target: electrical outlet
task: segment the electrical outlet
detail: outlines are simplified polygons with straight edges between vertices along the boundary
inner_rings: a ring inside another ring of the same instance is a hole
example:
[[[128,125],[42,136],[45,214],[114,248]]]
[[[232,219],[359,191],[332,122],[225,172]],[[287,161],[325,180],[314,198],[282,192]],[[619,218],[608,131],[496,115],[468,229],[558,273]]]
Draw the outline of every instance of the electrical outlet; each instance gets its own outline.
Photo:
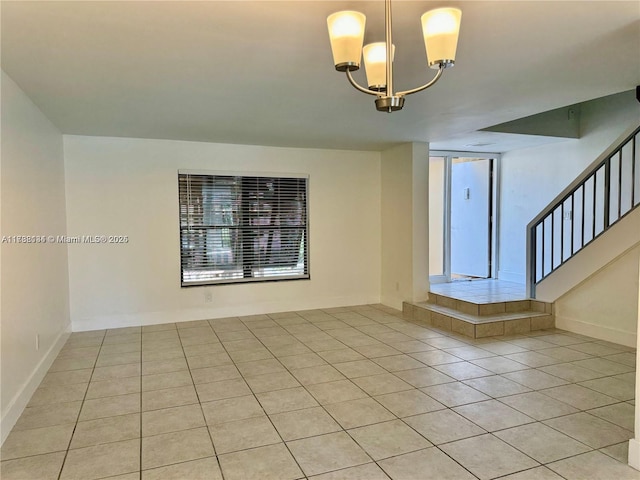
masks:
[[[564,212],[564,220],[572,220],[572,211],[570,210]]]
[[[39,338],[39,334],[36,334],[35,343],[35,348],[37,352],[39,349],[40,343]]]
[[[204,297],[205,303],[212,303],[213,299],[213,295],[211,291],[210,290],[206,290],[204,294]]]

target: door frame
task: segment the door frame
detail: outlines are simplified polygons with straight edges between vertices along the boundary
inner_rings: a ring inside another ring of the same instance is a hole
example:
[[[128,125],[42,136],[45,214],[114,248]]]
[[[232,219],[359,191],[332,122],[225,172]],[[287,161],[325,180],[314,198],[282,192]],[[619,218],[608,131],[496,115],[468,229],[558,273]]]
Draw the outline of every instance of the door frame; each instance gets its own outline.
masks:
[[[443,219],[444,223],[443,228],[443,257],[444,261],[443,270],[443,275],[430,275],[430,283],[451,283],[451,194],[452,158],[479,158],[493,160],[490,169],[490,215],[488,219],[490,223],[489,256],[489,278],[497,279],[499,268],[499,246],[500,191],[501,153],[494,153],[430,150],[429,157],[443,157],[445,162],[444,173],[443,205],[444,211]]]

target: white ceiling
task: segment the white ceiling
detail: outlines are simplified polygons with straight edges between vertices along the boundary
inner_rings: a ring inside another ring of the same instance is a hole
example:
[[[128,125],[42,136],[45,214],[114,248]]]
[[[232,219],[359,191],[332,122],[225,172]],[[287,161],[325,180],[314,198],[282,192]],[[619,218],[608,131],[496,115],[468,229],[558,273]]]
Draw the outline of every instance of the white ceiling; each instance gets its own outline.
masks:
[[[388,114],[375,111],[372,97],[356,92],[333,67],[325,20],[327,15],[337,10],[358,9],[367,15],[367,41],[381,40],[383,33],[383,1],[342,1],[68,2],[2,1],[2,66],[61,131],[68,134],[138,137],[268,145],[378,150],[403,141],[439,141],[472,135],[479,129],[556,108],[631,89],[640,83],[640,1],[451,1],[464,10],[457,62],[436,86],[407,98],[404,111]],[[399,90],[425,83],[434,73],[426,68],[418,16],[443,2],[394,1],[395,80]]]
[[[576,140],[562,137],[555,137],[540,135],[519,134],[482,131],[477,131],[468,133],[455,134],[443,139],[432,141],[429,145],[431,150],[448,151],[476,152],[487,153],[501,153],[524,148],[529,148],[561,142],[574,141]]]

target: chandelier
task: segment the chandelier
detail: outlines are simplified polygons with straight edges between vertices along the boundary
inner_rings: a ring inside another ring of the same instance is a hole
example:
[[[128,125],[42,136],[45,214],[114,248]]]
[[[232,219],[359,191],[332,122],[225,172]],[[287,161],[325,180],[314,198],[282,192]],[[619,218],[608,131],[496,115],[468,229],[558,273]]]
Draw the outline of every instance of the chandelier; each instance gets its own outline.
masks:
[[[440,8],[428,11],[421,16],[421,20],[428,66],[438,70],[433,80],[419,87],[404,91],[394,92],[393,62],[395,47],[392,41],[392,21],[391,0],[385,0],[385,42],[370,43],[363,48],[363,44],[366,16],[358,11],[342,11],[334,13],[327,18],[330,40],[336,71],[345,72],[350,83],[358,90],[364,93],[377,96],[375,103],[378,111],[390,112],[402,109],[404,104],[405,96],[425,90],[435,84],[441,77],[444,69],[454,66],[462,10],[455,8]],[[351,73],[359,69],[363,55],[368,88],[363,87],[356,82]],[[386,58],[392,58],[389,63]]]

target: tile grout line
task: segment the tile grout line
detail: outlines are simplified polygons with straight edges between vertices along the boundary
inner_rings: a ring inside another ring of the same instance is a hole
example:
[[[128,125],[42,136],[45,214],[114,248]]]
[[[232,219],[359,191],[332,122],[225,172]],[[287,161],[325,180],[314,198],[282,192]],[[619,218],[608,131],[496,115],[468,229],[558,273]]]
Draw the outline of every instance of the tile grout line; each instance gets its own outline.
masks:
[[[299,382],[291,370],[285,365],[281,362],[279,357],[272,352],[270,348],[265,345],[259,337],[255,336],[255,333],[248,327],[247,327],[258,341],[260,341],[266,349],[270,351],[270,352],[278,362],[284,368],[286,372],[293,376],[300,385],[299,389],[301,388],[317,402],[319,407],[328,415],[333,419],[340,428],[343,433],[349,435],[349,438],[352,438],[343,426],[326,410],[325,406],[320,403],[311,392],[308,391],[307,386]],[[290,450],[284,439],[282,439],[294,459],[298,464],[298,461]],[[288,410],[285,412],[279,412],[282,413],[287,413],[293,411],[300,411],[306,409],[305,407],[301,409],[292,410]],[[347,348],[351,348],[339,339],[332,337],[339,342]],[[297,342],[304,344],[306,348],[308,348],[305,343],[293,335]],[[304,320],[309,324],[317,327],[314,323],[305,318]],[[319,355],[318,352],[314,352],[313,350],[309,349],[309,350],[321,358],[326,362],[326,360]],[[308,437],[303,438],[312,438],[317,436],[328,435],[332,433],[326,433],[328,434],[315,435]],[[271,419],[267,413],[267,416],[278,433],[281,436],[279,432],[271,420]],[[376,461],[363,449],[362,449],[365,453],[370,458],[372,462]],[[352,382],[347,376],[344,377],[348,380],[358,388],[360,388]],[[269,317],[274,323],[278,323],[276,320]],[[285,355],[285,357],[290,356],[294,356],[298,354],[293,355]],[[327,362],[327,365],[331,365],[335,369],[331,363]],[[292,441],[303,440],[301,439],[290,440]],[[331,313],[327,313],[327,315],[333,316]],[[287,331],[288,331],[285,327],[280,327]],[[309,408],[317,408],[315,407],[306,407]],[[326,333],[326,331],[322,331],[322,333]],[[322,382],[325,383],[332,383],[330,382]],[[304,474],[304,470],[300,467],[303,472]],[[338,318],[335,315],[334,318]],[[297,386],[292,388],[298,388]],[[339,433],[337,432],[331,432],[334,433]],[[322,473],[327,473],[326,471]],[[359,444],[358,445],[361,448]],[[305,317],[300,317],[303,318]],[[331,334],[326,334],[329,335]],[[264,337],[267,338],[269,337]],[[278,391],[280,390],[275,390]],[[349,468],[351,467],[346,467]],[[356,443],[357,444],[357,440]]]
[[[412,427],[411,425],[407,424],[405,420],[403,419],[407,417],[400,417],[389,411],[385,406],[380,404],[380,402],[375,399],[374,396],[365,391],[364,391],[368,396],[368,398],[370,398],[374,400],[386,410],[394,416],[396,420],[400,421],[402,424],[406,426],[417,434],[422,438],[423,438],[434,447],[446,455],[454,461],[455,463],[475,477],[466,467],[447,455],[446,453],[439,449],[437,445],[436,445],[423,435]],[[406,452],[402,454],[391,456],[380,460],[376,460],[372,458],[374,463],[386,474],[387,474],[386,470],[380,465],[380,461],[381,462],[388,459],[397,457],[410,453],[414,453],[414,452],[422,450],[423,449],[421,449],[411,452]],[[356,442],[361,449],[366,453],[368,454],[366,451],[354,437],[350,434],[348,430],[344,429],[343,430],[344,432],[348,434],[351,439]],[[390,371],[384,367],[374,362],[375,363],[382,368],[389,374],[393,375],[394,377],[399,378],[402,380],[401,378],[396,376],[395,373]],[[426,394],[428,398],[432,398],[432,399],[440,404],[442,403],[438,401],[424,392],[421,393]],[[386,423],[384,422],[377,422],[377,423],[361,426],[362,427],[374,425],[382,423]],[[408,384],[412,386],[414,390],[421,392],[421,390],[413,385]],[[348,381],[349,380],[359,388],[360,388],[356,383],[352,381],[352,379],[347,377]],[[364,357],[368,359],[366,360],[372,361],[372,359],[368,357]],[[390,346],[383,341],[382,341],[383,344],[388,346]],[[431,368],[430,366],[425,364],[425,366]],[[444,405],[445,409],[450,409]],[[436,348],[438,347],[433,347],[435,348],[439,351],[441,350]],[[409,355],[406,355],[412,358],[414,358]],[[414,416],[421,415],[419,414],[418,414]],[[359,427],[353,427],[356,428],[361,428]],[[334,365],[333,363],[332,366]],[[410,391],[412,390],[407,390]],[[431,447],[426,447],[429,448]]]
[[[302,468],[298,461],[289,448],[289,447],[282,437],[282,436],[274,424],[272,420],[257,397],[256,394],[251,387],[246,381],[246,379],[240,370],[238,370],[244,382],[250,390],[252,395],[255,400],[260,406],[266,417],[274,430],[279,437],[291,457],[294,461],[304,478],[308,477],[305,472]],[[227,348],[221,340],[220,343],[228,356],[233,360],[228,351]],[[270,351],[259,338],[253,336],[266,348]],[[209,323],[211,329],[217,337],[215,330],[211,324]],[[207,429],[211,436],[211,432],[207,424]],[[286,368],[282,363],[278,361],[282,366],[286,369]],[[249,450],[252,449],[248,448],[240,451]],[[234,361],[234,365],[237,369],[237,365]],[[262,448],[260,446],[252,448]],[[222,468],[220,464],[220,468],[222,472]],[[230,453],[236,453],[234,452],[227,452]],[[241,321],[243,324],[245,323]],[[206,424],[206,417],[205,422]],[[213,444],[213,437],[212,442]]]
[[[329,332],[334,329],[323,330],[318,328],[319,332],[317,333],[323,333],[331,337],[335,340],[340,343],[348,349],[357,352],[364,357],[361,359],[371,362],[379,367],[384,371],[396,378],[401,378],[396,375],[397,371],[390,371],[385,367],[376,363],[375,360],[377,358],[383,358],[398,355],[398,356],[403,355],[412,358],[411,352],[405,352],[401,351],[397,354],[389,355],[385,355],[377,357],[370,357],[365,354],[361,354],[356,349],[359,345],[351,346],[350,344],[346,344],[340,339],[347,339],[350,337],[334,337]],[[79,422],[79,417],[82,411],[88,392],[88,390],[91,384],[91,380],[95,371],[98,359],[99,359],[100,353],[98,353],[92,369],[91,376],[84,395],[80,410],[78,414],[70,440],[65,453],[65,458],[62,465],[60,468],[59,478],[61,476],[64,465],[66,461],[66,457],[69,452],[71,442],[75,433],[75,430]],[[373,335],[383,335],[383,333],[371,334],[361,330],[359,327],[361,327],[374,324],[356,325],[352,325],[347,323],[348,327],[339,327],[342,328],[350,328],[358,331],[360,335],[365,335],[369,337],[383,345],[389,346],[391,348],[396,348],[392,346],[394,345],[389,345],[388,340],[389,339],[381,340]],[[594,407],[586,410],[579,408],[577,413],[586,413],[612,425],[625,430],[627,430],[623,427],[604,418],[599,417],[588,412],[598,407]],[[618,353],[609,353],[605,355],[595,355],[582,352],[580,353],[584,353],[590,357],[589,359],[601,359],[629,367],[631,367],[623,363],[612,360],[605,358],[608,355],[615,355]],[[261,330],[259,329],[252,329],[247,326],[241,318],[238,318],[243,324],[246,329],[251,333],[252,337],[256,339],[259,342],[273,355],[273,353],[270,348],[265,345],[262,340],[263,337],[257,337],[254,332],[254,330]],[[282,329],[288,333],[285,335],[289,335],[295,338],[296,342],[303,344],[313,354],[318,355],[318,352],[308,347],[305,340],[301,340],[295,335],[304,335],[301,333],[296,334],[290,332],[285,328]],[[406,333],[402,330],[391,327],[387,327],[399,333],[407,336],[418,342],[427,344],[428,339],[423,340],[422,337],[416,337]],[[292,375],[294,370],[291,370],[282,363],[281,358],[299,355],[297,354],[290,355],[286,355],[282,356],[276,355],[273,357],[284,369],[289,375]],[[556,431],[573,439],[582,444],[580,440],[573,438],[572,436],[558,430],[543,423],[543,420],[536,420],[534,417],[533,422],[522,425],[533,424],[541,424],[546,426]],[[555,344],[554,343],[554,347],[548,347],[551,348],[557,347],[560,348],[568,348],[573,350],[575,349],[570,348],[574,345],[578,345],[588,343],[595,343],[591,340],[587,340],[581,339],[583,341],[569,345]],[[436,329],[431,329],[424,326],[420,326],[421,329],[431,330],[435,332],[439,332],[441,336],[436,338],[447,338],[455,339],[459,338],[455,335],[448,335]],[[620,443],[622,442],[617,442],[612,444],[597,448],[586,445],[585,446],[590,449],[589,451],[584,453],[589,453],[601,450]],[[527,368],[523,368],[522,372],[528,370],[534,371],[538,371],[547,375],[556,376],[538,369],[542,367],[530,367],[529,365],[523,364]],[[602,406],[601,407],[605,407],[623,404],[630,404],[629,401],[614,398],[615,402]],[[402,323],[400,322],[393,322],[385,324],[380,322],[373,318],[367,317],[360,312],[352,312],[366,317],[373,321],[375,324],[380,325],[386,326],[391,324]],[[192,384],[196,393],[201,409],[202,409],[202,404],[200,401],[199,395],[195,387],[195,383],[193,379],[192,372],[191,368],[187,365],[190,375]],[[602,395],[603,393],[584,386],[579,384],[581,382],[573,382],[569,381],[565,386],[576,385],[581,386],[591,391]],[[340,372],[350,383],[358,388],[361,388],[354,382],[354,378],[359,378],[371,375],[367,375],[356,377],[348,377]],[[556,399],[545,394],[543,391],[547,389],[536,389],[534,388],[530,390],[533,392],[540,393],[546,396],[562,403],[566,403],[561,400]],[[518,382],[507,378],[503,376],[507,372],[500,374],[490,370],[492,374],[490,376],[498,376],[505,379],[521,385],[523,385]],[[596,371],[591,370],[595,373],[602,375],[601,377],[596,377],[595,379],[613,378],[620,374],[606,375]],[[181,338],[178,330],[178,337],[181,344],[183,357],[186,361],[186,353],[184,349]],[[466,346],[482,348],[482,344],[480,344],[461,342],[466,344]],[[507,354],[500,355],[493,352],[487,352],[492,353],[493,357],[488,358],[507,358],[506,356]],[[312,322],[305,318],[300,317],[304,319],[306,324],[316,326],[317,329],[317,323],[324,323],[322,322]],[[489,395],[489,398],[495,400],[504,405],[505,405],[500,399],[506,396],[496,397]],[[572,362],[561,362],[551,365],[567,365],[572,364],[580,360],[576,360]],[[441,351],[447,353],[445,348],[429,345],[437,351]],[[495,433],[506,429],[500,429],[493,432],[487,432],[499,440],[503,442],[500,438],[495,435]],[[332,316],[338,320],[344,323],[346,322],[332,313],[324,312],[328,315]],[[326,364],[334,368],[336,364],[344,363],[346,362],[340,362],[332,363],[325,360]],[[101,342],[100,351],[102,351],[102,346],[106,338],[108,331],[108,329],[103,336]],[[424,392],[419,388],[412,385],[412,390],[416,390],[421,392],[431,398],[426,392]],[[372,399],[379,404],[379,402],[375,399],[373,395],[365,391],[367,397]],[[311,394],[308,390],[306,385],[299,385],[307,394]],[[461,359],[461,361],[469,364],[474,365],[472,360]],[[142,359],[141,357],[140,365],[141,369],[140,376],[140,383],[142,384]],[[452,379],[453,383],[458,383],[465,384],[463,380]],[[573,413],[551,418],[561,418],[577,414]],[[237,368],[238,363],[247,363],[245,362],[235,362],[232,358],[231,360],[233,365]],[[404,419],[409,417],[405,417],[401,418],[393,415],[397,419],[398,419],[406,425]],[[276,321],[277,320],[267,316],[270,320],[282,327],[284,327]],[[527,348],[523,348],[527,352],[537,352],[537,350]],[[359,445],[357,441],[351,437],[348,431],[343,428],[342,427],[342,431],[346,433]],[[542,335],[538,336],[528,336],[524,338],[533,338],[543,337],[546,335]],[[520,451],[518,448],[512,445],[507,442],[505,442],[508,446],[509,445],[516,450]],[[142,423],[142,407],[140,406],[140,422]],[[142,386],[141,385],[140,401],[140,405],[142,405]],[[265,408],[261,408],[269,420],[271,419],[264,409]],[[255,392],[253,392],[254,399],[260,403],[257,397]],[[448,407],[445,405],[445,410],[453,410],[453,407]],[[223,343],[219,342],[224,350],[228,353]],[[557,334],[562,334],[561,330],[560,332],[548,333],[552,335]],[[583,367],[580,365],[575,365],[585,369],[590,370],[592,369],[587,367]],[[241,377],[246,384],[246,378],[241,373]],[[503,341],[508,342],[508,340],[495,339],[494,341]],[[568,458],[572,458],[574,456],[570,456],[556,461],[564,460]],[[279,435],[282,441],[286,444],[279,433],[277,429],[275,429]],[[274,390],[270,390],[267,392],[274,391],[279,391],[284,389],[278,389]],[[212,326],[210,322],[208,322],[209,327],[213,330]],[[425,364],[426,367],[433,368],[433,366]],[[141,432],[140,437],[142,441],[142,425],[141,427]],[[517,408],[511,407],[510,405],[506,405],[510,408],[514,408],[517,412]],[[212,440],[210,430],[209,435],[211,439],[213,446],[213,439]],[[325,412],[324,406],[321,404],[318,406],[322,407]],[[140,462],[142,462],[142,455],[140,455]],[[620,353],[628,353],[630,352],[621,351]],[[510,427],[506,428],[517,428],[518,426]],[[140,475],[142,475],[142,467],[140,470]],[[276,428],[272,421],[271,423],[274,428]],[[297,459],[292,456],[297,464]],[[249,387],[252,392],[254,388]],[[141,345],[142,343],[142,333],[141,335]],[[382,422],[377,422],[373,424],[382,423]],[[617,461],[615,458],[608,455],[610,458],[614,458]],[[395,317],[400,318],[396,314]],[[400,326],[398,325],[394,325],[395,327]],[[487,377],[479,377],[482,378],[489,378]],[[382,405],[382,408],[387,408]],[[579,352],[581,350],[574,350]],[[439,446],[433,445],[437,448]],[[346,313],[344,312],[337,312],[340,313]],[[313,340],[306,340],[309,341],[315,341]],[[422,436],[418,431],[417,433]],[[268,336],[263,338],[269,338]],[[367,346],[366,344],[361,346]],[[456,348],[455,346],[450,348]],[[263,375],[269,375],[268,373]],[[555,378],[561,378],[560,376]],[[526,388],[530,388],[525,385]],[[472,438],[471,436],[466,438]],[[605,452],[599,452],[603,454]],[[547,463],[553,463],[552,461]],[[386,457],[389,458],[394,458],[392,457]],[[562,379],[564,381],[568,380]],[[410,429],[412,427],[409,425]],[[526,455],[523,451],[522,453]],[[577,454],[577,456],[582,454]],[[141,355],[142,357],[142,350]],[[205,423],[206,425],[206,418]],[[204,411],[203,414],[204,417]]]
[[[486,394],[492,399],[529,417],[534,421],[523,424],[487,432],[492,434],[496,432],[501,431],[507,430],[512,428],[516,428],[523,425],[529,425],[535,423],[539,423],[551,428],[559,433],[564,435],[591,449],[591,451],[598,450],[619,443],[619,442],[601,447],[597,448],[586,444],[582,441],[543,422],[559,418],[567,417],[581,413],[586,413],[609,423],[617,427],[627,430],[627,429],[605,419],[589,413],[588,410],[591,410],[595,408],[599,408],[601,407],[596,407],[589,409],[584,410],[543,393],[543,389],[532,389],[532,392],[523,392],[526,393],[539,393],[553,400],[558,401],[562,403],[578,410],[577,412],[555,416],[541,420],[536,419],[516,408],[501,401],[501,398],[518,395],[520,394],[511,395],[507,395],[499,397],[495,397],[491,395]],[[627,403],[623,401],[619,401],[612,404],[608,404],[603,406],[607,406],[616,405],[622,403]],[[477,425],[474,421],[462,415],[465,418],[471,422]],[[570,383],[569,385],[577,385],[577,383]],[[484,428],[479,425],[477,426],[484,429]],[[481,403],[479,402],[472,402],[475,403]]]
[[[588,452],[583,452],[586,453],[594,451],[598,451],[599,449],[594,448],[584,444],[577,439],[574,438],[568,435],[566,436],[568,436],[582,445],[586,445],[584,446],[590,449]],[[496,438],[500,441],[504,442],[505,441],[502,440],[498,437],[494,435],[494,432],[488,432],[486,433],[490,434]],[[533,422],[528,423],[530,424],[537,423],[542,423],[542,422],[532,418]],[[507,442],[505,442],[507,445],[511,446],[511,447],[516,449],[516,450],[520,451],[518,448],[512,445]],[[493,399],[498,401],[503,404],[504,403],[500,402],[499,398],[494,397],[490,395],[488,396]],[[532,458],[532,460],[539,464],[543,465],[545,464],[543,464]],[[560,460],[565,460],[566,458],[570,458],[573,456],[569,456],[562,459],[557,460],[559,461]],[[504,355],[496,355],[502,358],[505,358]],[[531,458],[530,456],[523,452],[520,453],[522,453],[528,457]],[[457,380],[457,382],[464,383],[462,380]],[[440,447],[437,445],[433,445],[436,446],[441,452],[442,450],[438,448]],[[586,414],[586,411],[582,410],[579,409],[580,412],[585,412]],[[533,368],[527,366],[528,368],[526,369],[533,369]],[[567,435],[563,432],[558,432],[565,435]],[[452,408],[447,407],[447,409],[452,410]],[[485,429],[483,428],[478,425],[478,427],[482,428],[483,431]],[[532,391],[537,391],[539,390],[532,389]],[[532,351],[533,350],[525,349],[528,351]],[[517,426],[515,427],[508,427],[511,428],[517,428]],[[624,403],[624,401],[620,402],[617,403]],[[499,374],[494,374],[500,376],[502,376]],[[513,408],[508,405],[507,405],[508,407]],[[526,471],[528,469],[526,469],[522,471]],[[601,358],[599,357],[593,357],[596,358]],[[472,420],[471,423],[473,423],[475,424]],[[444,453],[446,454],[447,453],[443,451],[443,453]],[[440,351],[443,351],[439,349],[437,349]],[[603,447],[601,448],[607,448],[605,447],[607,446]],[[466,469],[463,465],[462,467]],[[561,418],[559,417],[554,417],[557,418]],[[502,430],[506,430],[507,429],[502,429]],[[473,438],[471,437],[466,437],[469,438]],[[495,357],[491,357],[489,358],[493,358]],[[496,431],[500,431],[500,430],[496,430]],[[511,473],[515,473],[517,472],[513,472]],[[392,373],[393,375],[393,372],[389,372]],[[617,426],[619,426],[620,425],[615,425]],[[455,459],[451,459],[454,460],[455,462]],[[471,421],[468,419],[467,419],[467,420]],[[471,363],[473,362],[468,362]],[[547,372],[542,372],[545,373]],[[600,372],[595,372],[598,373]],[[479,377],[482,378],[484,377]],[[613,422],[608,422],[611,423]],[[452,442],[447,442],[450,443]],[[573,455],[576,456],[578,455]],[[553,462],[548,462],[551,463]],[[491,353],[493,353],[492,351]],[[484,378],[486,378],[485,376]],[[600,378],[602,378],[601,376]],[[573,384],[575,384],[574,382]],[[473,388],[472,386],[471,388]],[[528,386],[527,388],[529,388]],[[551,398],[553,398],[552,396]],[[616,402],[615,404],[617,404]],[[569,415],[571,415],[570,413]],[[604,418],[603,420],[605,420]],[[544,425],[546,425],[545,423]],[[616,424],[612,424],[614,425]],[[417,433],[419,433],[418,431]],[[458,463],[457,461],[456,463]],[[526,385],[525,386],[526,388]],[[410,425],[409,426],[410,428]]]
[[[487,431],[481,426],[476,423],[472,420],[462,415],[466,419],[486,431],[487,434],[491,435],[527,456],[531,458],[538,463],[545,466],[550,463],[564,460],[588,453],[589,453],[618,444],[619,442],[610,445],[606,445],[601,447],[593,447],[574,437],[552,426],[545,423],[544,422],[548,420],[566,417],[574,415],[581,413],[589,413],[585,410],[581,410],[579,408],[577,413],[567,414],[549,418],[544,420],[538,420],[532,417],[533,422],[527,422],[527,423],[490,431]],[[504,431],[526,425],[531,425],[534,424],[541,424],[559,433],[568,437],[589,449],[587,452],[583,452],[578,454],[572,455],[555,460],[546,463],[540,462],[533,458],[517,447],[495,435],[496,432]],[[516,409],[517,408],[507,405],[500,401],[500,397],[491,397],[492,399],[497,401],[508,407]],[[617,427],[624,428],[611,422],[607,422]],[[454,443],[459,440],[455,440],[451,442],[446,442],[441,445],[449,443]],[[535,393],[540,391],[534,390]],[[526,413],[522,412],[521,413],[526,415]],[[474,438],[473,437],[465,437],[468,438]],[[624,403],[623,401],[618,403]],[[606,421],[606,419],[600,419]]]
[[[105,328],[105,332],[100,343],[100,347],[92,368],[91,374],[89,378],[83,399],[78,412],[72,433],[69,439],[69,441],[57,478],[59,480],[61,480],[62,474],[66,463],[70,448],[72,442],[83,410],[86,398],[97,363],[104,341],[106,337],[107,330]]]
[[[321,408],[332,418],[336,421],[337,425],[341,427],[341,431],[347,434],[351,440],[353,440],[372,461],[374,463],[383,471],[386,473],[386,472],[379,464],[377,460],[373,459],[369,453],[363,447],[350,433],[348,429],[344,428],[334,417],[331,413],[326,410],[325,405],[318,403]],[[431,442],[427,439],[421,434],[414,429],[403,420],[403,418],[399,417],[392,412],[387,409],[384,405],[380,404],[380,402],[367,392],[363,390],[363,391],[367,396],[366,398],[372,399],[386,411],[392,415],[395,419],[396,420],[400,421],[402,424],[406,426],[426,440],[426,441],[430,443],[435,447],[437,446]],[[346,379],[347,380],[358,389],[362,390],[353,380],[345,375]],[[364,425],[358,427],[354,427],[354,429],[357,428],[369,426],[378,424],[382,423],[386,423],[386,421],[382,421],[384,422],[376,422],[372,424]],[[373,363],[377,365],[388,373],[395,376],[393,372],[389,371],[384,367],[374,362]],[[286,369],[288,373],[293,375],[293,374],[282,362],[278,362]],[[302,388],[310,395],[314,398],[315,398],[307,389],[305,385],[302,385]],[[341,340],[336,338],[336,340],[337,340],[348,348],[352,349],[353,348],[345,344]],[[395,455],[381,460],[379,461],[386,460],[389,458],[393,458],[400,455]],[[371,361],[372,361],[371,358],[364,356],[366,360]],[[334,368],[335,363],[331,364],[333,363],[328,362],[328,364],[332,366]],[[414,390],[419,391],[421,391],[417,388],[412,386]],[[315,435],[315,436],[307,437],[305,438],[312,438],[316,436],[321,436],[322,435]],[[456,462],[456,464],[460,465],[463,468],[468,471],[465,467]],[[351,400],[348,400],[344,402],[336,402],[339,403],[345,403]],[[359,331],[361,331],[356,327],[352,327]],[[339,363],[349,363],[347,362],[336,362]],[[263,344],[265,346],[269,351],[270,349]],[[332,472],[339,471],[337,470],[333,470]],[[430,398],[433,398],[428,395],[426,395]],[[330,473],[328,472],[323,472],[323,474],[326,473]],[[327,331],[323,331],[324,334]],[[257,337],[260,342],[260,340],[257,336],[256,339]],[[386,345],[383,341],[382,343]],[[395,421],[393,420],[388,420],[391,421]],[[409,453],[413,453],[411,452],[406,452]],[[348,468],[352,468],[350,467],[345,467]],[[278,359],[277,357],[276,355],[276,359]],[[434,399],[434,401],[438,401],[436,400]],[[316,353],[317,355],[317,352],[313,352]],[[445,408],[447,408],[446,405]],[[300,410],[295,410],[298,411]]]
[[[200,395],[196,386],[188,360],[180,334],[179,329],[177,329],[177,333],[187,367],[196,396],[204,424],[213,449],[214,457],[218,466],[222,480],[224,480],[225,476],[222,467],[213,438],[202,407],[202,403],[200,400]],[[216,333],[211,327],[207,320],[207,324],[211,330],[216,339],[220,340]]]
[[[493,432],[488,432],[486,433],[490,434],[496,438],[501,441],[503,441],[494,435],[493,434]],[[498,398],[492,397],[494,396],[488,396],[494,400],[496,400],[500,402],[501,403],[503,403],[499,401]],[[535,419],[532,418],[533,422],[529,422],[532,423],[542,423],[540,422],[539,422]],[[502,355],[495,355],[500,357],[503,358],[505,357]],[[458,380],[456,379],[457,382],[459,382],[463,383],[462,380]],[[366,356],[364,357],[368,359],[367,360],[371,361],[371,359],[367,357]],[[442,351],[442,350],[437,347],[436,348],[437,350]],[[573,439],[579,442],[579,443],[583,443],[578,441],[580,440],[575,439]],[[395,374],[392,372],[388,371],[388,373]],[[351,348],[352,350],[352,347],[349,347],[347,344],[347,348]],[[531,351],[532,350],[524,349],[527,351]],[[541,463],[539,462],[538,462],[534,459],[533,460],[537,462],[535,463]],[[347,380],[351,380],[351,378],[346,377],[349,379]],[[512,408],[514,407],[511,407],[507,405],[507,407]],[[494,375],[498,375],[499,377],[499,374],[495,374],[494,372]],[[514,448],[516,448],[511,445],[507,443],[509,445],[513,447]],[[382,343],[384,344],[386,342],[383,341]],[[346,363],[344,362],[337,362],[340,363]],[[370,398],[373,398],[371,397],[373,396],[369,395]],[[591,449],[593,450],[589,450],[592,451],[597,449]],[[381,366],[382,368],[386,370],[385,368]],[[514,427],[508,427],[511,428],[516,428]],[[332,366],[336,364],[331,364]],[[448,410],[449,408],[445,406]],[[592,447],[587,446],[587,447],[591,448]],[[571,438],[574,438],[572,437],[568,436]],[[517,448],[515,449],[519,451]],[[526,456],[530,458],[528,455]],[[356,328],[357,330],[357,327],[353,327]],[[322,331],[325,332],[326,334],[326,331]],[[442,452],[445,453],[446,455],[446,452]],[[467,363],[472,363],[470,362],[469,362]],[[547,373],[545,372],[544,372],[542,373]],[[537,391],[535,390],[534,390],[532,391]],[[403,420],[401,419],[400,419],[401,421]],[[495,431],[500,431],[498,430],[497,430]],[[562,432],[561,432],[559,433],[564,433]],[[524,452],[522,452],[523,453],[524,455]],[[342,341],[341,343],[343,343]],[[493,353],[492,351],[491,353]],[[428,364],[427,366],[429,366]],[[530,369],[529,367],[528,369]],[[528,386],[527,388],[529,388]],[[621,401],[620,403],[622,403]],[[557,416],[556,418],[558,418]],[[468,418],[467,420],[469,420]],[[472,423],[474,423],[473,421]],[[482,428],[481,426],[480,428]],[[348,433],[347,431],[346,433]],[[419,433],[418,431],[417,433]],[[456,463],[458,463],[457,461]],[[359,330],[359,329],[358,328],[358,330]],[[253,332],[252,331],[252,333],[253,333]],[[329,335],[330,335],[330,334],[329,333]],[[255,336],[255,335],[254,334],[254,336]],[[257,338],[257,337],[256,336],[256,338]],[[335,337],[334,336],[334,338],[335,338]],[[375,337],[374,336],[374,338],[375,338]],[[377,340],[377,339],[376,338],[376,340]],[[304,342],[303,341],[303,343],[304,343]],[[586,342],[585,341],[585,343],[586,343]],[[267,348],[268,350],[268,347]],[[481,347],[480,346],[480,348],[481,348]],[[464,362],[464,359],[463,360]],[[374,363],[375,363],[375,362],[374,361]],[[285,368],[286,368],[286,367],[285,366]],[[291,373],[291,372],[290,371],[290,373]],[[492,373],[493,373],[493,372],[492,371]],[[492,374],[492,376],[493,376],[493,375]],[[564,380],[564,379],[563,378],[563,380]],[[353,383],[353,382],[352,381],[352,383]],[[516,383],[517,383],[517,382],[516,381]],[[526,387],[526,386],[525,385],[525,387]],[[472,388],[472,387],[471,386],[471,388]],[[419,389],[418,388],[418,390],[419,390]],[[366,392],[365,391],[365,393],[366,393]],[[423,393],[424,393],[424,392],[423,391]],[[375,399],[374,398],[374,400],[375,400]],[[564,403],[564,402],[563,401],[563,403]],[[384,406],[383,407],[384,409]],[[452,409],[451,408],[451,410],[452,410]],[[403,421],[403,423],[404,423],[404,422]],[[610,421],[610,423],[611,423],[611,422]],[[410,426],[409,425],[409,427],[410,427]],[[483,428],[483,430],[484,430],[484,429]],[[503,428],[503,430],[504,430],[504,429]],[[354,438],[354,440],[355,440],[355,439]],[[428,440],[428,439],[427,438],[427,440]],[[437,446],[436,445],[436,447],[437,447]],[[603,446],[603,448],[604,448],[604,447]],[[525,455],[526,455],[527,454],[525,454]],[[569,458],[570,458],[570,457],[569,456]],[[455,461],[455,460],[454,459],[454,461]],[[463,467],[464,469],[464,466]]]

